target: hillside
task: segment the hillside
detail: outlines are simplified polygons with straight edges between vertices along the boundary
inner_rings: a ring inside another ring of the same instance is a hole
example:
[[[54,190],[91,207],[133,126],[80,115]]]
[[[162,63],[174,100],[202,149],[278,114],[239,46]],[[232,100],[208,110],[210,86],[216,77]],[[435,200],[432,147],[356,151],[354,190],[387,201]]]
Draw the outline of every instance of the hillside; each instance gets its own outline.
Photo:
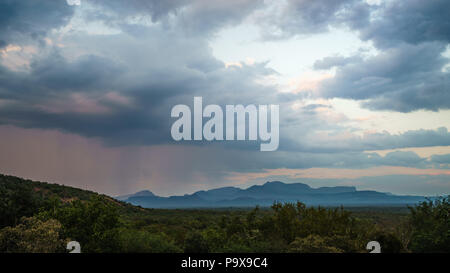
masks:
[[[20,217],[33,215],[41,210],[45,210],[52,206],[56,202],[65,203],[69,203],[76,200],[84,201],[88,201],[94,198],[97,198],[121,211],[130,213],[138,211],[142,209],[125,202],[120,201],[105,195],[99,194],[95,192],[72,187],[44,182],[35,181],[24,179],[18,177],[5,175],[0,174],[0,227],[7,226],[17,222]]]

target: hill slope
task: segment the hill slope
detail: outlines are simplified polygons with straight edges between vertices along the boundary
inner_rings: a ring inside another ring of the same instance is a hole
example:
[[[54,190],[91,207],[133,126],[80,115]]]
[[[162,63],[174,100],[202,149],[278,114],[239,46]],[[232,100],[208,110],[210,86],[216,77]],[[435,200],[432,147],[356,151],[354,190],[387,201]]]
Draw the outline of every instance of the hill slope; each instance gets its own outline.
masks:
[[[3,175],[0,174],[0,228],[2,227],[16,224],[19,219],[24,216],[32,216],[40,210],[49,208],[57,200],[63,203],[67,203],[76,200],[87,201],[94,197],[98,197],[104,202],[112,205],[122,212],[134,212],[142,209],[128,203],[120,201],[105,195],[100,194],[90,191],[62,185],[29,180],[13,176]]]

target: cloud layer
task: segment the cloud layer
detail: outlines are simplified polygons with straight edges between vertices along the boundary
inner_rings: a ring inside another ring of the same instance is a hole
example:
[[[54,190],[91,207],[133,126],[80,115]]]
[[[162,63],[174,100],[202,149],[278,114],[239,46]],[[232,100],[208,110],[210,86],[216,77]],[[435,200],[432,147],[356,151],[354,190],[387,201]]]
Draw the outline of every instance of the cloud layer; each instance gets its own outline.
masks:
[[[339,168],[360,170],[385,166],[441,171],[450,168],[448,155],[420,156],[413,152],[395,151],[380,157],[375,150],[441,146],[450,146],[450,134],[447,127],[408,130],[394,133],[378,128],[374,131],[365,131],[358,127],[357,121],[338,111],[331,101],[336,98],[359,102],[362,107],[373,112],[384,111],[407,113],[422,110],[439,112],[450,109],[450,75],[448,54],[450,38],[449,2],[444,0],[424,1],[381,1],[380,5],[357,0],[275,1],[245,0],[228,1],[188,0],[153,1],[82,1],[81,6],[68,6],[65,1],[20,1],[0,0],[0,130],[3,171],[49,179],[56,178],[89,188],[90,179],[97,181],[100,190],[126,194],[128,188],[135,190],[151,182],[163,192],[186,183],[192,190],[198,185],[224,185],[232,173],[248,173],[279,169]],[[311,38],[338,30],[349,32],[370,45],[370,50],[360,50],[350,55],[335,54],[316,60],[312,65],[312,71],[331,75],[318,80],[315,90],[305,89],[298,92],[280,92],[281,84],[272,80],[281,74],[272,68],[270,60],[263,62],[242,61],[230,64],[216,57],[211,42],[221,31],[244,25],[258,29],[261,43],[281,43],[285,40]],[[192,105],[194,96],[202,96],[205,104],[280,104],[280,146],[278,152],[260,154],[255,142],[235,143],[175,143],[170,136],[170,108],[178,103]],[[38,161],[40,152],[51,158],[48,165]],[[83,161],[90,164],[77,167],[79,172],[70,171],[68,167]],[[14,151],[10,146],[20,150],[12,160],[7,160]],[[84,158],[76,150],[85,152]]]

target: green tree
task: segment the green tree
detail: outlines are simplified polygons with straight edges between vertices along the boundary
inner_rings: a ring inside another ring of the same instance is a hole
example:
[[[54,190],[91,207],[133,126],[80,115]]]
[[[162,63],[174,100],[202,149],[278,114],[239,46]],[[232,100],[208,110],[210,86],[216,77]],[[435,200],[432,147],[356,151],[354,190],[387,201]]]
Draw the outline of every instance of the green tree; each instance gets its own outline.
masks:
[[[201,233],[206,241],[210,251],[213,252],[222,252],[223,249],[227,239],[226,236],[225,232],[221,229],[215,228],[214,227],[210,227],[205,230]]]
[[[17,224],[22,217],[27,217],[31,216],[39,210],[40,204],[37,198],[32,194],[32,190],[22,185],[17,185],[13,190],[7,190],[6,188],[0,187],[0,227],[13,226]]]
[[[60,238],[62,227],[58,221],[54,219],[43,221],[35,217],[28,217],[30,218],[23,217],[20,224],[19,224],[14,227],[6,227],[0,230],[0,252],[7,252],[32,253],[46,253],[65,252],[65,242]]]
[[[433,201],[431,200],[426,201],[415,207],[410,208],[411,213],[409,220],[413,230],[411,240],[409,247],[413,252],[450,252],[450,198],[448,195],[447,197],[439,198]]]
[[[116,208],[110,203],[103,200],[99,197],[94,196],[88,201],[84,201],[76,200],[71,203],[40,214],[44,218],[55,218],[63,225],[63,235],[71,239],[78,241],[81,245],[82,252],[118,252],[120,245],[118,239],[119,215]]]
[[[164,233],[151,233],[146,231],[142,231],[130,229],[121,229],[119,233],[120,248],[121,252],[132,253],[177,253],[181,252],[181,249],[175,245],[171,239]]]
[[[242,235],[245,234],[246,230],[244,223],[242,222],[240,217],[238,216],[234,216],[231,220],[231,221],[226,227],[227,238],[228,237],[230,237],[236,234],[238,235]]]
[[[299,220],[297,217],[297,212],[295,204],[289,203],[283,204],[279,203],[275,203],[272,207],[275,213],[274,221],[275,223],[275,229],[286,242],[289,243],[295,239],[298,226],[299,226]]]
[[[340,253],[344,251],[329,244],[330,239],[326,237],[322,237],[318,235],[313,235],[313,234],[303,238],[296,238],[289,246],[289,252],[300,253]]]
[[[209,253],[210,249],[207,241],[201,233],[197,231],[195,231],[188,234],[185,240],[184,248],[184,252],[187,253]]]

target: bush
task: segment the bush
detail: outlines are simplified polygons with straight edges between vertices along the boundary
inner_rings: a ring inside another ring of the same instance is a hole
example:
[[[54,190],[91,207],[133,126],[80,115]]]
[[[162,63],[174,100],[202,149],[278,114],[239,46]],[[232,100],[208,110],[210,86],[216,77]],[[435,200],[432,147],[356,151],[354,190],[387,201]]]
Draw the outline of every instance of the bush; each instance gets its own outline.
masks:
[[[413,230],[411,240],[409,247],[413,252],[450,252],[450,197],[448,196],[445,198],[439,198],[433,201],[430,200],[423,202],[419,205],[410,209],[411,212],[409,220]]]
[[[168,236],[163,233],[150,233],[146,231],[123,229],[119,233],[120,248],[121,252],[134,253],[179,253],[183,251],[176,246],[173,242]]]
[[[76,200],[69,204],[61,207],[54,208],[53,210],[41,213],[40,217],[44,219],[55,218],[62,224],[64,236],[79,242],[81,246],[82,252],[118,252],[120,247],[118,239],[119,216],[116,209],[110,204],[105,202],[98,197],[93,197],[88,201],[84,201]]]
[[[195,231],[188,234],[185,240],[184,248],[184,252],[187,253],[208,253],[210,250],[207,241],[204,237],[200,232]]]
[[[289,252],[298,253],[342,253],[342,250],[332,246],[330,246],[330,239],[326,237],[322,237],[317,235],[310,235],[305,238],[296,238],[289,246]]]
[[[380,243],[381,247],[381,252],[384,253],[398,253],[402,252],[403,248],[402,242],[394,234],[388,233],[380,233],[376,235],[375,240],[376,241]]]
[[[42,221],[34,217],[24,218],[21,219],[21,223],[14,227],[6,227],[0,230],[0,251],[3,252],[28,253],[46,253],[65,252],[65,242],[60,238],[60,234],[62,227],[60,223],[57,220],[51,219],[47,221]]]

